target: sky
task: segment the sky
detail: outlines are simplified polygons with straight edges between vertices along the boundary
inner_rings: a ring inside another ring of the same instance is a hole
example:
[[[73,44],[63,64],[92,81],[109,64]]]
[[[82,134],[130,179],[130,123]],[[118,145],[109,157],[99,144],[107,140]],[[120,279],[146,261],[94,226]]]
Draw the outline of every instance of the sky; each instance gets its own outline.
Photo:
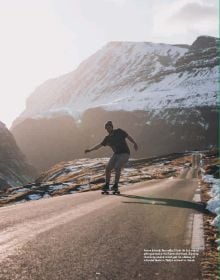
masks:
[[[24,110],[27,97],[41,84],[51,78],[57,77],[74,70],[82,61],[101,48],[110,41],[146,41],[168,43],[182,43],[191,44],[199,35],[219,36],[218,23],[218,0],[36,0],[0,0],[0,33],[1,37],[0,46],[0,119],[9,129],[14,119]]]

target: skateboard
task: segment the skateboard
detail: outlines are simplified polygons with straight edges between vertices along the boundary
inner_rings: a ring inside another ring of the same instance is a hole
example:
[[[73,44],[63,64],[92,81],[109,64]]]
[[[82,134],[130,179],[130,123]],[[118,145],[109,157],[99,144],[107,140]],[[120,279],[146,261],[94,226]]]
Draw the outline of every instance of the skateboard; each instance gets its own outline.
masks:
[[[118,190],[113,190],[112,193],[113,195],[120,194],[120,191]]]
[[[101,194],[104,194],[109,195],[110,193],[110,191],[113,195],[120,194],[120,191],[118,190],[102,190]]]

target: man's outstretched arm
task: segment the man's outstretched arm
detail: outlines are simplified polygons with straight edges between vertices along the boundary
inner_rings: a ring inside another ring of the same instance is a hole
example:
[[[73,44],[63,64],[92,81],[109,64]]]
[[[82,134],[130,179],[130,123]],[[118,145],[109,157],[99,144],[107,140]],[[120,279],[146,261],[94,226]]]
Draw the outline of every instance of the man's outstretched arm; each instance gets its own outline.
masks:
[[[138,150],[138,146],[136,142],[134,140],[130,135],[127,135],[127,139],[132,143],[134,144],[134,148],[136,152]]]
[[[89,149],[87,149],[83,152],[87,153],[92,151],[97,150],[103,146],[104,145],[98,144]]]

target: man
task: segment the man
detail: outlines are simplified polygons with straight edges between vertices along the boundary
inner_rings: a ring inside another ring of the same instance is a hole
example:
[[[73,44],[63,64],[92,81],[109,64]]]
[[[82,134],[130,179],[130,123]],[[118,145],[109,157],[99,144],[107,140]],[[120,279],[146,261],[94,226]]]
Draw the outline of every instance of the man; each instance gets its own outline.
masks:
[[[126,137],[132,144],[133,142],[135,151],[137,151],[138,147],[136,143],[131,136],[128,135],[128,133],[119,128],[120,129],[113,129],[113,125],[111,121],[108,121],[105,125],[105,129],[107,130],[108,134],[101,143],[96,145],[89,149],[86,149],[85,152],[86,153],[96,150],[104,146],[110,146],[112,149],[114,153],[112,157],[110,159],[106,167],[106,177],[105,184],[103,188],[104,191],[109,190],[109,186],[111,175],[112,170],[115,169],[115,182],[112,188],[115,191],[119,190],[118,189],[118,185],[120,177],[121,171],[121,170],[127,162],[129,158],[130,154],[130,151],[126,141]]]

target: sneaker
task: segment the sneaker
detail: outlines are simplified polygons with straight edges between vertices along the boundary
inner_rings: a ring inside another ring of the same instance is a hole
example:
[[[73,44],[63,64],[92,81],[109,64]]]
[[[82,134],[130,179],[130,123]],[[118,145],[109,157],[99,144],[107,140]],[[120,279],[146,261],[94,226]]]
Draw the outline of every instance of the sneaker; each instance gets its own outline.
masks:
[[[102,188],[103,191],[108,191],[109,189],[109,184],[105,184]]]
[[[113,192],[114,191],[118,191],[118,184],[114,184],[112,187]]]

